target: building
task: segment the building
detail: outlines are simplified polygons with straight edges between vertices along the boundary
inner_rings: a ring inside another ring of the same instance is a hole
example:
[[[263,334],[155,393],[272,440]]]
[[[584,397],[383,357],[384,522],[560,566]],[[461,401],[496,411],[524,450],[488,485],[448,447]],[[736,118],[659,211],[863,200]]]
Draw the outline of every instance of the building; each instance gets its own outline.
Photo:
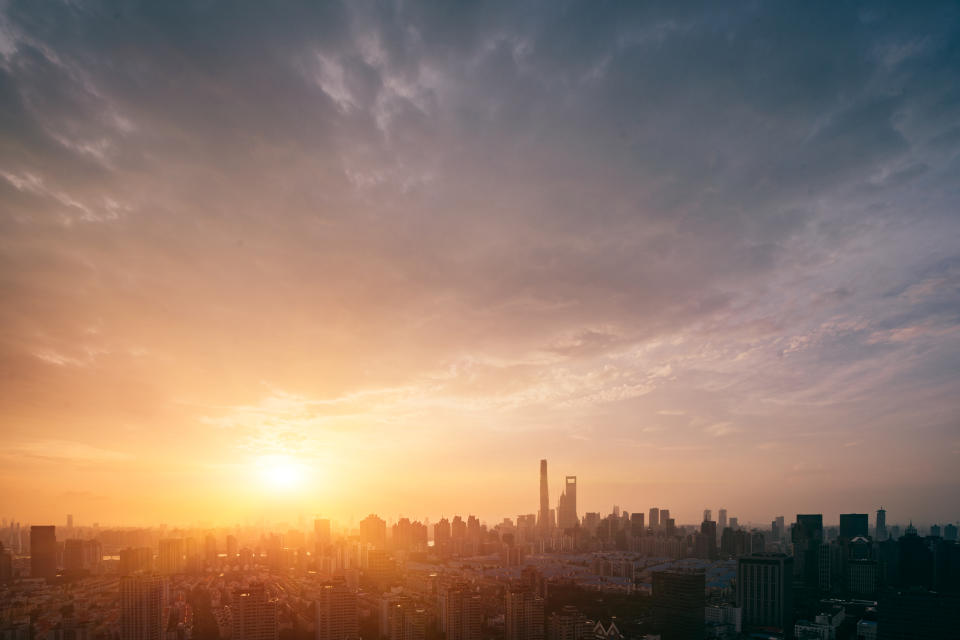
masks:
[[[120,581],[120,640],[161,640],[163,636],[163,617],[165,594],[165,581],[161,576],[151,575],[123,576]]]
[[[31,526],[30,537],[30,557],[31,577],[51,579],[57,576],[57,547],[55,526],[36,526]]]
[[[887,590],[881,593],[878,602],[877,640],[928,640],[960,637],[960,624],[957,613],[960,608],[960,597],[956,594],[943,594],[919,588],[900,590]]]
[[[528,588],[508,589],[505,599],[505,640],[544,640],[545,633],[544,616],[544,599]]]
[[[360,541],[362,545],[369,545],[377,549],[386,549],[386,522],[375,514],[371,514],[359,522],[360,536]]]
[[[577,515],[577,476],[566,476],[564,490],[560,497],[557,512],[558,516],[558,527],[561,529],[567,529],[576,528],[579,523],[579,519]]]
[[[359,626],[357,602],[357,595],[349,590],[343,580],[321,586],[316,604],[316,640],[354,640],[359,638]]]
[[[658,529],[660,525],[660,512],[658,508],[649,508],[649,526],[654,530]]]
[[[823,541],[823,531],[822,514],[798,514],[791,536],[794,550],[794,571],[795,577],[806,589],[818,590],[820,586],[820,547]]]
[[[550,529],[550,510],[548,482],[547,460],[543,458],[540,462],[540,506],[538,514],[538,525],[542,536],[546,537]]]
[[[652,579],[653,614],[655,627],[661,634],[663,640],[700,640],[704,637],[705,621],[705,574],[701,571],[670,570],[653,572]]]
[[[886,526],[886,510],[882,507],[876,511],[876,540],[879,542],[886,540],[888,536]]]
[[[168,538],[159,540],[159,570],[162,575],[171,575],[183,573],[185,568],[185,547],[183,538]]]
[[[794,559],[784,554],[776,553],[761,553],[743,557],[738,560],[737,573],[737,606],[742,609],[742,627],[744,632],[749,633],[755,632],[759,633],[768,632],[782,633],[785,640],[791,640],[793,628],[793,595],[792,584]]]
[[[724,507],[718,510],[718,531],[722,532],[722,531],[728,527],[727,511]]]
[[[857,537],[868,537],[869,533],[868,514],[862,514],[853,513],[849,514],[840,514],[839,537],[843,540],[847,541]]]
[[[381,623],[381,635],[391,640],[424,640],[426,634],[428,614],[425,608],[418,605],[406,597],[402,597],[392,599],[388,598],[385,602],[386,606],[385,618]]]
[[[593,626],[579,610],[574,605],[565,605],[561,610],[552,614],[548,621],[547,640],[584,640],[592,630]]]
[[[452,585],[441,590],[439,619],[441,628],[446,640],[481,640],[481,631],[482,600],[480,596],[472,592],[464,585]]]
[[[232,624],[232,640],[277,640],[279,636],[277,602],[276,598],[270,598],[263,584],[253,584],[248,587],[234,590],[231,604]]]

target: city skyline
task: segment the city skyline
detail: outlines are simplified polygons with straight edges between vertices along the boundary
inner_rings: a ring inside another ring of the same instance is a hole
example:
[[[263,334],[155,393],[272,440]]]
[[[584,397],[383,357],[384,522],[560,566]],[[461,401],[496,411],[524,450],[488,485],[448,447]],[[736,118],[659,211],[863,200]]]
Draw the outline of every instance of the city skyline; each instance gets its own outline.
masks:
[[[706,507],[757,524],[785,514],[889,512],[889,522],[953,522],[960,511],[960,79],[960,7],[952,2],[826,5],[527,2],[512,3],[318,2],[273,9],[260,3],[10,2],[0,7],[0,509],[27,522],[58,522],[69,512],[88,523],[296,521],[296,517],[474,513],[489,522],[540,510],[533,460],[549,459],[550,510],[572,476],[577,512],[667,507],[677,522],[695,523]]]

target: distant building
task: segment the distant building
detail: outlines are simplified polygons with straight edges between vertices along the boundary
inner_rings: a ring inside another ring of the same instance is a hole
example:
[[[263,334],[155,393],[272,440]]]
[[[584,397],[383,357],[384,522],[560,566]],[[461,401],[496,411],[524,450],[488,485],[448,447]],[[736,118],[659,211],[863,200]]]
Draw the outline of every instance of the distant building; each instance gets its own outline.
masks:
[[[120,640],[161,640],[163,636],[165,583],[161,576],[147,576],[123,576],[120,581]]]
[[[57,575],[57,547],[55,526],[36,526],[31,526],[30,539],[31,577],[51,579]]]
[[[159,540],[159,570],[162,575],[171,575],[183,573],[185,568],[185,546],[184,539],[180,538],[168,538]]]
[[[658,508],[649,508],[649,525],[652,529],[656,530],[660,525],[660,513]]]
[[[840,514],[839,537],[843,540],[850,540],[856,537],[868,537],[869,533],[868,514],[863,514],[852,513],[848,514]]]
[[[539,490],[540,494],[540,506],[538,514],[538,526],[542,537],[546,537],[550,531],[551,525],[551,521],[548,482],[547,460],[543,458],[540,462]]]
[[[876,540],[879,542],[886,540],[888,536],[886,525],[886,510],[882,507],[876,511]]]
[[[366,545],[370,545],[377,549],[386,549],[386,522],[375,514],[371,514],[359,522],[360,536],[360,543]]]
[[[558,527],[561,529],[567,529],[576,528],[579,523],[579,519],[577,515],[577,476],[566,476],[564,490],[560,497],[557,511]]]
[[[774,553],[760,553],[738,559],[737,576],[737,606],[742,609],[742,630],[747,633],[777,632],[784,635],[785,640],[791,640],[793,628],[793,595],[792,584],[794,559],[784,554]]]
[[[652,575],[652,590],[654,623],[656,628],[662,635],[663,640],[699,640],[704,637],[705,619],[704,615],[705,601],[705,574],[701,571],[691,571],[674,570],[670,571],[655,571]]]

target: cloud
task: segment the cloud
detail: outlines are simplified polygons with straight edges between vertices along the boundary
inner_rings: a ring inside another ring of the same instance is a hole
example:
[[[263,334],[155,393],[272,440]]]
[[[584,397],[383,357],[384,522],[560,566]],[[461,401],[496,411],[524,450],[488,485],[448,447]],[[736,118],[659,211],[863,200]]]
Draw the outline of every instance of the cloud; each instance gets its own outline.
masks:
[[[6,2],[0,39],[0,310],[3,425],[18,438],[40,423],[58,443],[86,437],[76,412],[110,436],[132,422],[175,440],[189,435],[250,449],[360,451],[360,438],[397,443],[403,434],[454,448],[452,433],[471,442],[517,434],[524,452],[540,457],[533,435],[589,424],[595,439],[630,437],[649,416],[678,417],[646,437],[666,454],[697,446],[705,433],[716,447],[788,442],[807,424],[841,444],[868,437],[893,459],[908,429],[935,429],[956,409],[960,360],[956,193],[958,178],[957,8],[948,3],[912,8],[819,7],[497,2],[466,6],[355,2],[303,3],[276,9],[259,3],[61,4]],[[929,441],[931,483],[951,474],[936,441]],[[385,468],[403,463],[383,452]]]

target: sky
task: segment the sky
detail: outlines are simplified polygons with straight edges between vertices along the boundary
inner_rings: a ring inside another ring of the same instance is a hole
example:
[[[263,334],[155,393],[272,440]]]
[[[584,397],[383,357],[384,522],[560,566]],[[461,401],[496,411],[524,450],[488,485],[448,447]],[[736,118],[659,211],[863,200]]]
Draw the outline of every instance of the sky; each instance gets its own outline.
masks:
[[[679,523],[699,522],[704,507],[759,523],[801,512],[871,512],[885,505],[889,521],[944,522],[960,518],[960,10],[956,3],[426,2],[44,2],[5,0],[0,12],[0,514],[23,521],[133,524],[243,521],[256,518],[477,515],[489,522],[537,511],[539,459],[549,459],[552,503],[565,474],[579,476],[579,512],[668,507]]]

